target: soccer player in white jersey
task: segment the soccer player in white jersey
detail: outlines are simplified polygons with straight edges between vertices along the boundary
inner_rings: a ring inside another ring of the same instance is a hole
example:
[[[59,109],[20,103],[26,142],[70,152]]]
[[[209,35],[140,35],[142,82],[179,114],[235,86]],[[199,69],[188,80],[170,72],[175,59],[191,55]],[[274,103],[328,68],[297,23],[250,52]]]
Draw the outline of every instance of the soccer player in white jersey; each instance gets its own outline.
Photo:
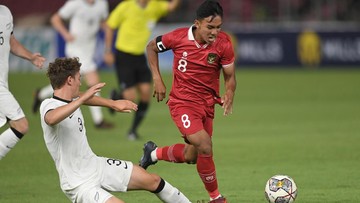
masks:
[[[9,58],[10,52],[15,55],[25,59],[29,61],[38,68],[42,68],[45,58],[39,53],[33,53],[28,50],[17,40],[13,34],[13,18],[10,10],[5,5],[0,5],[0,127],[2,127],[7,121],[10,127],[0,134],[0,159],[2,159],[16,144],[27,132],[29,127],[28,122],[20,105],[9,90],[8,82],[9,62]]]
[[[79,57],[80,61],[82,64],[80,72],[83,76],[88,87],[92,86],[100,82],[97,70],[97,65],[94,59],[96,46],[97,34],[108,15],[108,5],[107,0],[68,0],[51,18],[51,22],[53,26],[60,34],[66,42],[65,53],[67,57]],[[112,128],[113,124],[104,120],[101,108],[93,106],[90,110],[93,121],[96,127],[100,129],[105,129]],[[53,90],[50,85],[37,90],[36,91],[32,109],[35,114],[36,113],[42,100],[52,96]],[[69,28],[65,25],[64,21],[69,21]]]
[[[54,90],[53,97],[44,100],[40,107],[41,123],[44,135],[45,142],[50,154],[54,161],[59,175],[61,188],[68,198],[75,203],[122,203],[124,202],[108,192],[123,192],[133,190],[146,190],[156,194],[161,201],[171,203],[189,203],[190,201],[177,189],[155,174],[151,174],[131,162],[117,159],[96,156],[91,149],[88,143],[86,135],[85,122],[80,108],[81,104],[101,106],[111,108],[119,112],[129,112],[137,110],[137,105],[129,100],[113,100],[95,96],[104,87],[105,83],[97,83],[82,94],[79,93],[81,83],[79,71],[81,64],[77,58],[57,58],[54,62],[50,63],[47,71],[47,75]]]

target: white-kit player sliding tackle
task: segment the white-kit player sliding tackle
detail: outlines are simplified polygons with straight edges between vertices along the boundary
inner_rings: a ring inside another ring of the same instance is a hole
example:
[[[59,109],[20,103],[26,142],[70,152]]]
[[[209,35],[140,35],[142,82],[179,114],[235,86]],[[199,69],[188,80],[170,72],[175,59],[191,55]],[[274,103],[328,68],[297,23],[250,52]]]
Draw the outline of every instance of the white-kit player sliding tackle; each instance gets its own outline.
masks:
[[[79,92],[81,83],[80,74],[80,64],[78,58],[57,58],[54,62],[50,63],[47,71],[47,75],[54,90],[54,96],[43,101],[40,107],[41,123],[45,142],[49,152],[54,161],[59,175],[61,188],[67,197],[74,203],[123,203],[124,201],[113,195],[109,192],[124,192],[132,190],[144,190],[152,192],[162,201],[168,203],[189,203],[190,201],[177,189],[155,174],[151,174],[139,166],[135,165],[131,162],[112,158],[101,157],[94,154],[88,143],[87,138],[84,118],[80,109],[81,104],[107,107],[119,112],[126,112],[137,111],[138,108],[136,104],[128,100],[115,100],[103,98],[95,95],[105,86],[105,83],[99,83],[91,87],[84,93]]]

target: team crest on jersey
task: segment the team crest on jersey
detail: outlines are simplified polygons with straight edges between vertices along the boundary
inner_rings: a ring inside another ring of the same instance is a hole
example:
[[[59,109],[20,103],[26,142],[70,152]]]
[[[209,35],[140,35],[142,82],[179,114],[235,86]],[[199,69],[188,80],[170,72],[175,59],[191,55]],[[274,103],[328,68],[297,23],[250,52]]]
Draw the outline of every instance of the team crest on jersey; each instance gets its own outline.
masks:
[[[215,61],[216,63],[217,55],[213,53],[209,53],[207,58],[207,62],[210,64],[213,64]]]

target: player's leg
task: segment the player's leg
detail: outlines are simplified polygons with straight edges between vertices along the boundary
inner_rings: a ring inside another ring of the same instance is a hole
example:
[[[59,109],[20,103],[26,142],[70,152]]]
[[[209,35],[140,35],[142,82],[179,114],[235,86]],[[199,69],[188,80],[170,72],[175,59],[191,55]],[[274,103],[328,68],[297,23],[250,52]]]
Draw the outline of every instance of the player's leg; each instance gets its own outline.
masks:
[[[190,203],[189,199],[176,188],[174,187],[169,183],[157,175],[155,174],[151,174],[146,171],[142,168],[138,166],[134,165],[130,180],[128,186],[128,190],[146,190],[151,192],[157,195],[158,198],[164,202],[169,203]]]
[[[158,147],[151,141],[145,143],[144,148],[143,147],[144,152],[139,165],[145,169],[149,166],[155,164],[158,160],[162,160],[170,162],[179,163],[196,163],[197,155],[197,151],[194,146],[187,144],[178,143],[170,146]],[[178,104],[171,99],[168,103],[170,110],[171,115],[173,120],[177,126],[180,132],[184,135],[193,133],[203,129],[202,118],[203,116],[194,109],[192,104],[186,106],[182,103]],[[189,143],[186,139],[185,137],[185,142]]]
[[[155,194],[163,201],[169,203],[189,203],[190,201],[177,189],[167,182],[162,179],[157,175],[149,173],[142,168],[128,161],[121,160],[101,157],[99,163],[102,168],[101,181],[101,187],[108,191],[118,192],[122,192],[136,190],[146,190],[151,192]]]
[[[37,113],[37,112],[39,109],[40,105],[43,100],[52,96],[53,94],[53,89],[51,85],[50,84],[48,85],[43,87],[39,89],[36,89],[33,96],[32,111],[33,113]]]
[[[1,106],[0,107],[0,113],[1,121],[1,125],[5,124],[5,119],[8,119],[9,128],[4,131],[4,132],[0,134],[0,159],[2,159],[17,143],[28,131],[29,126],[24,114],[20,106],[16,100],[13,96],[9,91],[4,91],[6,92],[2,92],[0,99]]]
[[[204,129],[194,134],[187,136],[188,141],[196,148],[197,152],[197,158],[196,165],[198,173],[211,199],[215,199],[221,197],[221,195],[218,189],[218,186],[216,174],[215,164],[213,160],[213,154],[211,137]]]
[[[116,53],[116,74],[118,81],[120,91],[118,96],[117,94],[115,97],[120,98],[136,102],[137,98],[137,88],[136,83],[137,79],[136,78],[136,74],[137,56],[133,55],[123,52],[117,50]],[[131,132],[131,130],[130,129],[127,136],[129,140],[134,140],[138,139],[138,134],[135,132]],[[134,115],[134,120],[136,116],[137,115]],[[114,92],[114,90],[111,91]]]
[[[105,203],[125,203],[125,202],[119,199],[114,196],[112,196],[112,197],[108,199]]]
[[[27,120],[24,116],[23,118],[13,121],[9,121],[9,123],[10,127],[3,132],[0,136],[0,159],[1,159],[6,156],[6,155],[11,149],[15,147],[15,146],[20,140],[26,134],[28,130],[28,122]]]
[[[94,123],[96,128],[101,129],[107,129],[112,128],[115,126],[113,124],[109,122],[104,119],[101,107],[97,106],[89,106],[90,112]],[[95,68],[92,70],[83,74],[84,78],[85,81],[88,87],[90,87],[100,82],[99,75]],[[94,94],[97,96],[101,96],[99,91],[98,93]],[[94,64],[93,64],[91,65],[96,65]]]
[[[144,119],[148,111],[149,103],[151,99],[151,82],[152,78],[150,70],[147,65],[147,63],[145,55],[142,55],[138,56],[131,56],[130,59],[132,60],[133,68],[132,66],[133,71],[134,71],[132,75],[133,79],[132,79],[136,86],[138,95],[138,109],[135,113],[135,115],[129,131],[128,137],[131,138],[132,136],[136,137],[138,136],[137,132],[140,125]],[[128,84],[130,84],[129,81]],[[131,100],[134,101],[136,100]]]
[[[151,84],[147,82],[145,83],[141,83],[137,85],[137,91],[139,92],[138,105],[138,109],[135,113],[135,115],[133,121],[129,130],[128,137],[129,139],[134,136],[136,137],[134,138],[138,138],[138,134],[137,132],[139,127],[141,123],[144,119],[148,111],[149,103],[151,96]],[[124,91],[124,95],[125,99],[127,97],[125,92]]]
[[[104,189],[100,186],[98,181],[94,181],[96,178],[90,180],[71,190],[63,190],[63,191],[68,198],[69,198],[71,202],[84,203],[97,203],[101,202],[106,203],[125,203],[122,200],[114,196],[109,192]]]

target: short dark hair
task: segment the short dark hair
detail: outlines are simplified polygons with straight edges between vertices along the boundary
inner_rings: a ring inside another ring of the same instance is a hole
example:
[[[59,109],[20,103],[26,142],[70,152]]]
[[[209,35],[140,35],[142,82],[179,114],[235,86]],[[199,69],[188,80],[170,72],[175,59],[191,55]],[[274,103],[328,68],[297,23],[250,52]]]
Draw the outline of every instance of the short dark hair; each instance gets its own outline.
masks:
[[[65,83],[68,77],[70,76],[75,77],[76,73],[80,71],[81,63],[79,62],[79,58],[75,57],[71,58],[56,58],[55,61],[50,63],[48,68],[47,71],[47,75],[53,88],[54,89],[58,89],[62,87]]]
[[[196,12],[196,19],[199,20],[212,16],[214,17],[218,15],[219,16],[222,18],[223,16],[223,11],[222,7],[219,2],[218,2],[215,0],[205,0],[198,8]]]

